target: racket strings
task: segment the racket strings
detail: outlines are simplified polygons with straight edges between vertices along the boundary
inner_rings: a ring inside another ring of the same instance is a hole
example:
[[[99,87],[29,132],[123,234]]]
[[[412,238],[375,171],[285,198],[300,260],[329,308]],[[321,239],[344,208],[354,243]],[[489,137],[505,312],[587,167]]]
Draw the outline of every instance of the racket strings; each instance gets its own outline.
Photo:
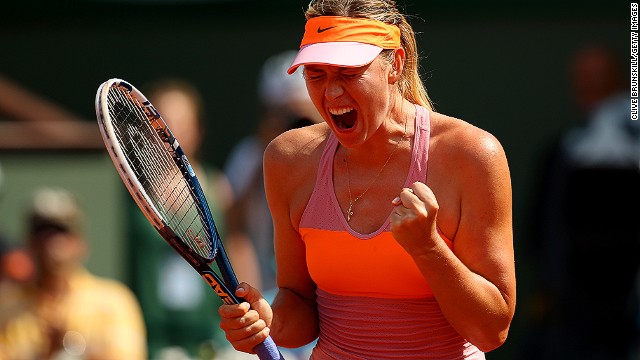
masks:
[[[213,248],[210,234],[205,227],[202,210],[195,203],[193,190],[183,176],[182,171],[173,158],[174,154],[173,144],[169,144],[169,137],[160,121],[151,121],[139,101],[131,96],[127,91],[121,88],[110,88],[107,98],[108,109],[112,119],[114,131],[128,162],[145,191],[146,195],[167,224],[175,231],[182,241],[204,258],[213,258]]]

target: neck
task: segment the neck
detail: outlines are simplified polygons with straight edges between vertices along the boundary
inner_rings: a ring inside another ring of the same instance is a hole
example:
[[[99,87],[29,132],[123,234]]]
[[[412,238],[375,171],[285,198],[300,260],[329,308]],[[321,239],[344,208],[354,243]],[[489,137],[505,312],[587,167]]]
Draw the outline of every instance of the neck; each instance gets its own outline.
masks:
[[[411,141],[407,141],[408,137],[408,130],[410,119],[406,117],[402,124],[403,131],[399,137],[395,136],[394,130],[389,132],[386,141],[390,145],[384,146],[380,146],[381,153],[386,153],[380,156],[370,153],[360,159],[350,159],[351,149],[344,148],[344,165],[346,172],[347,181],[348,203],[345,212],[345,216],[348,222],[350,222],[355,213],[355,207],[357,202],[366,195],[369,190],[378,180],[385,171],[385,169],[393,168],[393,166],[387,167],[394,156],[400,156],[402,148],[407,148],[406,142],[411,149]],[[356,178],[366,179],[366,182],[355,181],[353,188],[351,182],[350,160],[352,165],[357,165],[361,175]],[[377,162],[385,159],[381,166]],[[367,186],[361,190],[364,183]],[[398,161],[395,163],[402,163],[402,161]],[[361,150],[359,153],[364,154]],[[395,128],[395,125],[390,128]]]
[[[394,152],[401,152],[410,148],[410,141],[402,141],[412,138],[414,133],[415,107],[410,103],[411,107],[405,105],[392,108],[398,111],[391,111],[389,115],[371,137],[364,143],[358,146],[349,148],[342,148],[343,156],[348,156],[349,162],[361,166],[371,167],[382,166],[388,156]]]

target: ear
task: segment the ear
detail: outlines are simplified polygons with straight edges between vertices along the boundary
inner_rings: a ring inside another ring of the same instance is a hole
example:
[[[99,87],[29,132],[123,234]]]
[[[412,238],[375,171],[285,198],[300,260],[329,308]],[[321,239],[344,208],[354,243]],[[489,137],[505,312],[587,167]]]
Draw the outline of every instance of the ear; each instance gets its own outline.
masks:
[[[405,58],[406,54],[404,48],[400,47],[400,48],[396,49],[394,53],[394,57],[391,66],[391,70],[389,73],[389,84],[395,84],[400,78],[403,72],[404,68]]]

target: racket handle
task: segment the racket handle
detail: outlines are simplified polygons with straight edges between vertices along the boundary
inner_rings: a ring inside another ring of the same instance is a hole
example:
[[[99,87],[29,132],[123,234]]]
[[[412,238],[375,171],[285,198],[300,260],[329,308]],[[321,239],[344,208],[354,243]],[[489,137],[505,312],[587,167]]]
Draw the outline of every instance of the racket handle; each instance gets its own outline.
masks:
[[[264,360],[284,360],[284,358],[278,349],[273,339],[270,336],[266,338],[264,342],[256,346],[254,350],[258,355],[259,359]]]

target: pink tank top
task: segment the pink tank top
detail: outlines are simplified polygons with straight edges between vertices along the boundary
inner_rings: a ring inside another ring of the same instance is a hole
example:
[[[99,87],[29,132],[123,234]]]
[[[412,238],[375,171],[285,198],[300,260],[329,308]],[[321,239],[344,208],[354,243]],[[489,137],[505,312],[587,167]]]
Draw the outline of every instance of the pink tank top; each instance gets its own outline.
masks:
[[[320,161],[315,187],[300,222],[299,231],[306,247],[306,256],[309,272],[317,287],[317,299],[320,324],[320,337],[310,359],[484,359],[484,354],[462,338],[450,325],[442,313],[426,281],[411,258],[392,237],[389,217],[379,229],[369,234],[361,234],[350,228],[339,206],[333,186],[333,159],[339,143],[334,135],[330,134]],[[411,165],[405,183],[407,187],[415,181],[425,182],[426,178],[430,128],[429,112],[423,107],[416,105],[415,133]],[[453,248],[453,242],[440,235],[449,247]]]

